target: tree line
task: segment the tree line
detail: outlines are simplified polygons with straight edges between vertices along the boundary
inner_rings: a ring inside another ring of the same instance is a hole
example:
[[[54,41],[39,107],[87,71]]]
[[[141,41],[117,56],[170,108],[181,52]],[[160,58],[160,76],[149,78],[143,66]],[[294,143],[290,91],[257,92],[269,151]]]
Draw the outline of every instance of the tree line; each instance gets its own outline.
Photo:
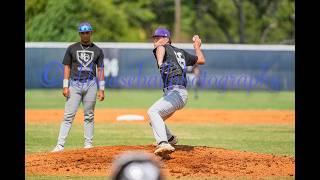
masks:
[[[29,42],[36,41],[78,41],[77,27],[80,22],[87,21],[91,23],[94,29],[93,41],[104,42],[142,42],[151,41],[152,32],[158,27],[167,27],[172,33],[173,41],[180,42],[191,42],[191,38],[193,34],[199,34],[203,41],[207,43],[235,43],[264,44],[294,44],[295,34],[295,4],[294,0],[163,0],[159,1],[143,0],[64,0],[26,0],[25,13],[25,21],[26,33],[25,40]]]

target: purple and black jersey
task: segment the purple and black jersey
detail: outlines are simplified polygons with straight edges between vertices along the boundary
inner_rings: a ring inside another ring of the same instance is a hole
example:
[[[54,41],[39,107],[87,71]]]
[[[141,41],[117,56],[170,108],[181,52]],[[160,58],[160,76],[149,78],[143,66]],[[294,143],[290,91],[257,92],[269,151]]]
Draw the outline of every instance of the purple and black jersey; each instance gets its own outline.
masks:
[[[197,61],[197,56],[192,55],[185,51],[185,50],[177,48],[169,44],[165,45],[164,44],[165,50],[165,55],[163,60],[163,64],[159,67],[161,75],[163,82],[163,87],[165,88],[174,85],[181,85],[185,87],[187,86],[186,71],[186,66],[190,66],[194,65]],[[156,59],[156,47],[153,51],[155,57]]]

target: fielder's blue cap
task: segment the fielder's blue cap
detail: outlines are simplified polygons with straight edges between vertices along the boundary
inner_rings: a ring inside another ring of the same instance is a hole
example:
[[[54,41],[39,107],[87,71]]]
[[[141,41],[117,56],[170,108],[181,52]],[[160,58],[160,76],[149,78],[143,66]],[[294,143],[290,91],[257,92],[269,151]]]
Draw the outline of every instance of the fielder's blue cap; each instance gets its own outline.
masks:
[[[86,32],[94,30],[93,29],[90,23],[86,22],[82,22],[82,24],[81,22],[78,28],[78,31],[81,32]]]
[[[170,38],[170,34],[169,30],[168,30],[165,28],[157,28],[154,33],[152,37],[166,37]]]

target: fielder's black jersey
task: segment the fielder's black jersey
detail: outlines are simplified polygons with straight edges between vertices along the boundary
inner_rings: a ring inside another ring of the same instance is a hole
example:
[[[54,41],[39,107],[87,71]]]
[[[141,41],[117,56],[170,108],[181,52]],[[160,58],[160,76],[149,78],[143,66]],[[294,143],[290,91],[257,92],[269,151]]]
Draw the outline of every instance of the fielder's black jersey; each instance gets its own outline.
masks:
[[[159,67],[163,83],[163,87],[165,88],[169,86],[176,85],[181,85],[185,87],[187,86],[186,70],[186,66],[190,66],[194,65],[197,61],[198,57],[190,54],[184,50],[182,49],[177,48],[169,44],[165,45],[164,44],[165,49],[165,53],[163,61],[163,64]],[[153,51],[154,55],[156,59],[156,47]]]
[[[84,45],[79,42],[78,42],[69,46],[67,49],[62,63],[65,65],[70,65],[71,69],[71,79],[79,80],[83,80],[92,79],[96,77],[96,66],[99,67],[103,67],[103,63],[104,55],[102,49],[97,46],[93,43],[89,45]]]

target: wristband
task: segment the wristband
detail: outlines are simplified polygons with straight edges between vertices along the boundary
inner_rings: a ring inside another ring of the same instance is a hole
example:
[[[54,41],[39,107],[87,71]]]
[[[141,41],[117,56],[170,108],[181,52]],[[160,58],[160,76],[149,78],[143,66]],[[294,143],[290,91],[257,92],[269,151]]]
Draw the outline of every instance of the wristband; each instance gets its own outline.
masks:
[[[69,84],[69,80],[68,79],[64,79],[63,82],[63,88],[68,88]]]
[[[99,81],[99,88],[100,90],[104,90],[105,88],[105,81],[103,80],[101,81]]]

